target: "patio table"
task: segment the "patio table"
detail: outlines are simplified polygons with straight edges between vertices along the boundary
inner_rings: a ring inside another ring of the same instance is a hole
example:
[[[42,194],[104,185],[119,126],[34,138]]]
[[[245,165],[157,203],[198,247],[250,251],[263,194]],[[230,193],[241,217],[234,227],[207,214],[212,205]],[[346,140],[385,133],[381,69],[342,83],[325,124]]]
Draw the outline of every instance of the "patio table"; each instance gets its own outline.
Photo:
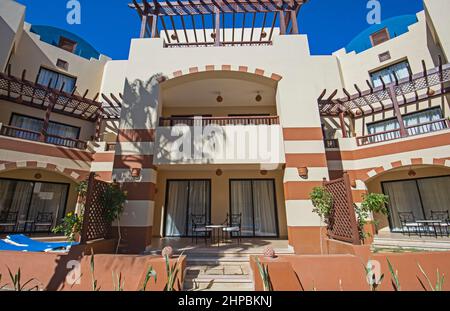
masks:
[[[431,236],[430,227],[432,227],[433,228],[434,234],[437,238],[438,234],[436,229],[438,226],[441,230],[441,224],[444,222],[441,220],[418,220],[415,222],[419,224],[419,228],[418,228],[420,231],[420,227],[425,228],[427,229],[425,230],[424,231],[425,236],[428,232]],[[441,235],[442,235],[442,231],[440,230]]]
[[[213,244],[212,242],[213,245],[216,238],[217,240],[217,246],[220,247],[220,231],[227,226],[223,225],[208,225],[205,227],[213,230],[212,240]]]

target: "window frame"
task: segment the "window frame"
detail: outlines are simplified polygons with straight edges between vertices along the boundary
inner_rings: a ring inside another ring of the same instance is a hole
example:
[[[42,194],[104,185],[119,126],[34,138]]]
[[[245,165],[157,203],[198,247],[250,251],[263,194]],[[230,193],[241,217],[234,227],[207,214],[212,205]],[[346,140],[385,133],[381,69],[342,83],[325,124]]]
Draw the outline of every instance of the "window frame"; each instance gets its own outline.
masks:
[[[380,45],[390,40],[391,38],[389,31],[387,27],[383,27],[385,28],[379,30],[375,32],[370,35],[370,40],[373,48],[374,47]],[[383,41],[376,44],[375,43],[374,37],[380,34],[385,32],[387,39]]]
[[[436,109],[439,109],[441,117],[441,118],[445,118],[444,117],[443,111],[441,106],[435,106],[431,107],[415,111],[404,114],[402,114],[402,118],[404,119],[404,118],[415,114],[419,114],[424,112],[429,111]],[[366,124],[366,128],[368,133],[370,132],[369,126],[375,125],[376,124],[385,122],[390,121],[397,121],[397,118],[395,117],[391,117],[385,119],[371,122]]]
[[[13,112],[12,111],[9,122],[9,126],[12,126],[13,117],[15,116],[24,117],[40,121],[44,122],[45,120],[41,118],[31,116],[24,114]],[[75,126],[70,124],[54,121],[50,121],[49,119],[49,124],[51,123],[55,124],[60,125],[71,127],[77,129],[77,138],[75,139],[79,140],[81,131],[81,127]]]
[[[58,80],[57,80],[55,85],[57,85],[59,80],[59,76],[61,75],[67,77],[65,78],[70,78],[74,80],[74,89],[76,86],[79,78],[73,75],[67,74],[57,70],[51,69],[47,67],[43,66],[42,65],[39,69],[36,79],[35,83],[42,86],[47,87],[47,85],[43,85],[39,83],[38,83],[42,70],[46,70],[54,73],[58,75]],[[59,91],[57,88],[50,87],[51,89]],[[66,93],[68,92],[62,91]]]
[[[374,85],[374,79],[382,75],[376,76],[375,77],[376,74],[398,65],[405,63],[407,66],[409,72],[411,72],[411,66],[409,61],[408,58],[402,58],[404,59],[397,60],[388,64],[385,65],[377,69],[370,70],[368,73],[369,73],[369,75],[372,85]],[[392,74],[393,70],[389,73]]]
[[[60,36],[58,43],[58,47],[66,51],[71,53],[75,53],[76,47],[77,49],[78,42],[75,41],[66,37],[62,36]],[[69,44],[71,44],[73,48],[72,49],[72,50],[67,49],[63,47],[63,45],[64,43]]]

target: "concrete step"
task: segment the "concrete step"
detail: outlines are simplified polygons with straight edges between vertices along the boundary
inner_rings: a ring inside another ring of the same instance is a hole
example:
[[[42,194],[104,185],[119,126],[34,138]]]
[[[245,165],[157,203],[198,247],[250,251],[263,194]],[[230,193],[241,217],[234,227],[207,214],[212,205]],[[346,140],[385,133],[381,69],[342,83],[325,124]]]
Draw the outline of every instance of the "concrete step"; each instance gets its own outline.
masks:
[[[249,291],[254,291],[254,287],[253,283],[217,283],[212,282],[208,283],[185,283],[185,287],[184,290],[189,291],[244,291],[242,292]]]
[[[375,238],[372,246],[375,248],[397,248],[414,249],[436,251],[446,251],[450,250],[450,240],[441,240],[437,239],[435,240],[405,239],[393,239],[379,238]]]

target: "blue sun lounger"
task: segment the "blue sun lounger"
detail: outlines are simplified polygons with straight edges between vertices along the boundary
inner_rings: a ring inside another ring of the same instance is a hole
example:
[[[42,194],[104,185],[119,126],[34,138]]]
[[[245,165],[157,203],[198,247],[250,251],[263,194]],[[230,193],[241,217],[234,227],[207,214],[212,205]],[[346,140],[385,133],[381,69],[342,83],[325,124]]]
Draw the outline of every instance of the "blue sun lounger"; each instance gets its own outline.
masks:
[[[45,242],[34,240],[22,234],[14,235],[7,236],[7,239],[15,244],[18,244],[17,247],[22,247],[29,251],[38,252],[53,251],[64,250],[68,250],[71,246],[80,244],[77,242]]]
[[[24,252],[28,251],[28,249],[22,246],[18,246],[8,243],[3,240],[0,240],[0,251],[19,251]]]

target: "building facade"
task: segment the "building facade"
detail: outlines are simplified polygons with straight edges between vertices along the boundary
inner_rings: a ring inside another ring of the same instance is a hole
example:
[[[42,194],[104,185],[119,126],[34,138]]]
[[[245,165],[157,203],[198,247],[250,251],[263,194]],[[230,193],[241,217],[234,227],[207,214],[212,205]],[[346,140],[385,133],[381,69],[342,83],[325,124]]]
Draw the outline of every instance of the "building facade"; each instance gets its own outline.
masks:
[[[288,239],[296,253],[319,253],[321,221],[315,213],[309,195],[312,189],[347,172],[350,177],[354,203],[360,204],[365,193],[372,192],[389,194],[391,216],[374,215],[380,230],[396,231],[399,227],[399,213],[411,211],[416,217],[428,218],[431,212],[449,210],[450,160],[449,103],[448,99],[450,38],[448,21],[443,14],[450,6],[446,0],[424,0],[424,10],[416,15],[393,18],[364,31],[345,48],[331,55],[311,55],[306,35],[298,34],[297,17],[305,1],[284,2],[278,6],[272,3],[257,6],[249,0],[230,6],[207,4],[133,2],[130,6],[141,19],[141,37],[132,40],[128,60],[112,60],[102,55],[81,38],[58,29],[24,23],[25,8],[13,1],[2,0],[0,4],[2,44],[0,51],[1,88],[0,175],[0,206],[4,220],[2,231],[38,231],[40,218],[49,218],[54,227],[67,212],[76,210],[77,185],[92,171],[102,180],[119,182],[127,192],[128,198],[120,223],[124,241],[123,252],[140,252],[152,244],[152,238],[191,236],[191,215],[204,215],[213,224],[223,223],[228,214],[242,213],[242,233],[244,237]]]

